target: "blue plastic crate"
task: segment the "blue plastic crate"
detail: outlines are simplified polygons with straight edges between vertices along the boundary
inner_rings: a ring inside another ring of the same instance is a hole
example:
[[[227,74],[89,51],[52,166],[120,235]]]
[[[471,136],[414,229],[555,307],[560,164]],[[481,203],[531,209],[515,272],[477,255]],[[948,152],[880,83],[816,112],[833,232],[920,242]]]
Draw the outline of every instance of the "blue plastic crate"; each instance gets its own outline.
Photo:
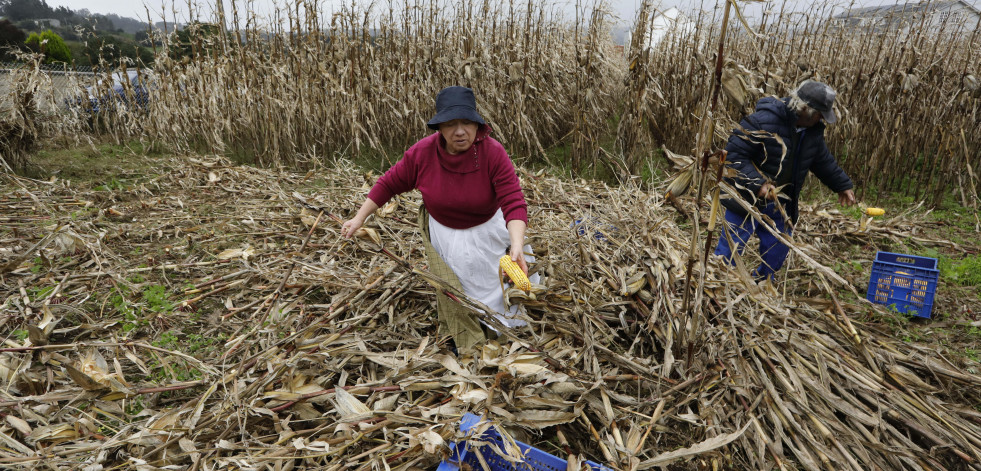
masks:
[[[440,464],[436,471],[459,471],[462,463],[466,463],[473,470],[478,471],[483,469],[474,449],[479,450],[491,471],[565,471],[567,467],[567,461],[536,448],[521,442],[515,442],[520,449],[524,457],[523,463],[517,464],[509,462],[497,454],[492,448],[490,443],[496,444],[499,449],[503,450],[503,442],[498,432],[492,427],[479,436],[471,436],[475,443],[472,447],[469,441],[450,443],[451,457]],[[460,430],[469,434],[475,432],[474,428],[481,420],[480,416],[468,413],[460,421]],[[590,461],[584,462],[592,469],[598,471],[614,471],[610,468]]]
[[[933,258],[885,252],[878,252],[873,263],[867,294],[867,299],[875,304],[894,305],[897,311],[912,314],[918,317],[930,318],[939,274],[937,267],[937,259]]]

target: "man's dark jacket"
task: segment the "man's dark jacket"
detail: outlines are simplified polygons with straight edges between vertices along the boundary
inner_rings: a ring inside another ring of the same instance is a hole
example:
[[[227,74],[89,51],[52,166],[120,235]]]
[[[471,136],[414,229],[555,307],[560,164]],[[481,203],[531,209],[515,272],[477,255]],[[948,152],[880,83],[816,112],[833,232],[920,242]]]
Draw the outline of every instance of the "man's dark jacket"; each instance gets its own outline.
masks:
[[[821,122],[807,129],[801,134],[796,132],[797,114],[788,107],[789,98],[766,97],[758,101],[755,112],[742,120],[739,124],[753,135],[748,135],[739,130],[734,130],[726,145],[728,166],[740,172],[735,179],[726,178],[727,182],[739,189],[742,198],[751,203],[764,204],[763,200],[756,197],[757,192],[766,181],[760,173],[765,174],[775,186],[788,185],[783,188],[780,199],[793,223],[798,220],[798,197],[808,171],[812,171],[826,186],[836,193],[853,188],[853,183],[837,163],[827,147],[824,138],[825,124]],[[730,198],[721,201],[727,210],[745,217],[746,211]],[[784,155],[780,142],[775,136],[784,142],[787,149]]]

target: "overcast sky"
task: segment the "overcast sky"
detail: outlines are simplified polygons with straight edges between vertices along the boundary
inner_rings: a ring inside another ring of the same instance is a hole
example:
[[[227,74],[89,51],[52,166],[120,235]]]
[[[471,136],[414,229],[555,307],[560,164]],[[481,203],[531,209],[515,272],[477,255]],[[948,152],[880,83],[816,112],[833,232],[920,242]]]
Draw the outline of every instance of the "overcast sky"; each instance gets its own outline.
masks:
[[[159,21],[166,10],[167,20],[173,20],[175,7],[179,22],[187,19],[187,0],[147,0],[46,0],[51,7],[65,6],[74,10],[88,9],[92,13],[115,14],[145,20],[147,6],[154,21]],[[631,23],[641,0],[608,0],[615,14],[626,23]],[[264,17],[273,11],[275,5],[295,4],[294,1],[272,0],[236,0],[240,11],[246,4],[252,5],[257,14]],[[709,9],[717,3],[721,4],[723,0],[661,0],[660,5],[661,9],[676,6],[683,10],[697,9],[700,4]],[[191,0],[200,6],[205,18],[210,17],[215,5],[214,0]],[[891,4],[906,0],[853,0],[856,6]],[[351,0],[320,0],[324,11],[342,5],[351,5]],[[575,0],[549,2],[571,15],[574,10]],[[761,9],[762,3],[748,4],[748,16]],[[790,3],[806,8],[814,2],[804,0],[790,0]],[[357,4],[366,5],[372,3],[370,0],[352,0]],[[381,8],[388,3],[383,0],[374,2],[377,8]],[[847,6],[851,0],[840,0],[840,5]],[[979,0],[973,0],[969,2],[977,5]],[[227,6],[232,0],[223,0]],[[589,4],[589,0],[582,0],[582,3]],[[401,0],[395,2],[401,4]]]

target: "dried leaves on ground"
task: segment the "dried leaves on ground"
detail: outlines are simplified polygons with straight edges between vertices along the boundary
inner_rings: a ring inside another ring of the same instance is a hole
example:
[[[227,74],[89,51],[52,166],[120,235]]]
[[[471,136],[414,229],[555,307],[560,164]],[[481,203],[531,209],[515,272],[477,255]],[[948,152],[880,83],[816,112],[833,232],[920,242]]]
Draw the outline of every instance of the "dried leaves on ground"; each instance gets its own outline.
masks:
[[[447,453],[447,442],[462,439],[456,427],[463,412],[480,413],[507,436],[565,458],[568,451],[618,469],[694,469],[712,465],[730,469],[981,469],[981,379],[976,362],[948,358],[926,344],[904,341],[862,321],[885,310],[860,300],[866,281],[844,273],[836,280],[823,275],[840,257],[831,243],[873,246],[893,238],[919,237],[915,213],[862,224],[830,207],[806,207],[795,238],[796,253],[778,285],[755,286],[744,268],[696,263],[691,312],[682,310],[691,231],[657,192],[522,172],[542,285],[535,295],[513,296],[530,324],[491,341],[474,353],[455,356],[435,330],[435,290],[448,288],[428,272],[414,222],[418,195],[402,195],[369,220],[362,238],[340,239],[338,221],[359,206],[374,177],[343,163],[304,175],[234,166],[215,157],[192,157],[172,162],[138,182],[87,188],[64,180],[35,181],[4,174],[0,205],[0,332],[4,332],[0,361],[0,466],[45,469],[291,469],[432,469]]]

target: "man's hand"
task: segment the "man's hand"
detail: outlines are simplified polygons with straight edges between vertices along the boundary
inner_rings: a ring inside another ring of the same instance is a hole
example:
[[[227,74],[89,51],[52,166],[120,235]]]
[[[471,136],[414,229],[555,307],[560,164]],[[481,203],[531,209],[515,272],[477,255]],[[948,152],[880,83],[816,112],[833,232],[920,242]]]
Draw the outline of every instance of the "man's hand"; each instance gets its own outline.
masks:
[[[849,189],[838,193],[839,197],[838,200],[840,205],[847,207],[849,207],[856,204],[856,199],[853,190]]]
[[[775,186],[768,182],[762,185],[757,193],[757,196],[762,199],[775,200],[777,199],[777,191]]]

